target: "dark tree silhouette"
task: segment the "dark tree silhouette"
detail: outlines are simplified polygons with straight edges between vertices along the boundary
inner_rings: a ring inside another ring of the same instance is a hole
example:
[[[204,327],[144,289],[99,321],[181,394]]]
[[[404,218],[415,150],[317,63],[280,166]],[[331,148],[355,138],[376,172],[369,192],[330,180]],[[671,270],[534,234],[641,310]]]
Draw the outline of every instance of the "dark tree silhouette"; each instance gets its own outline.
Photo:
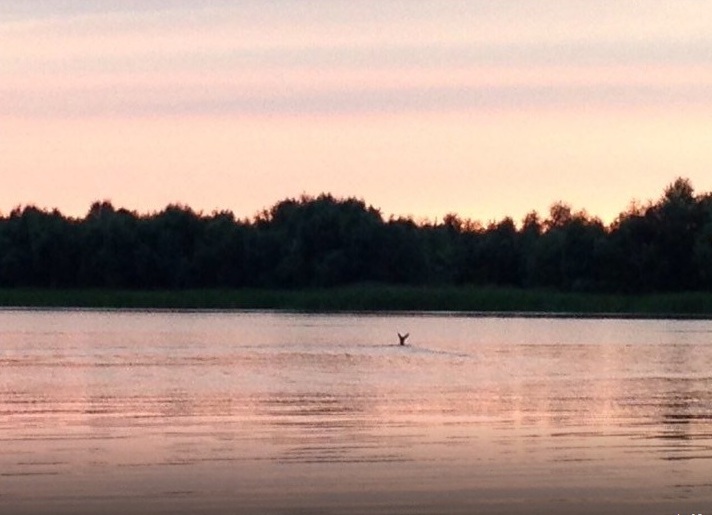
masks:
[[[160,212],[142,215],[114,207],[109,201],[95,202],[83,219],[74,219],[30,206],[14,209],[9,215],[0,217],[0,286],[5,287],[173,289],[258,287],[281,288],[323,287],[368,282],[403,284],[464,284],[554,288],[559,290],[641,292],[712,289],[712,194],[696,195],[688,179],[677,178],[655,203],[633,204],[609,226],[561,202],[553,204],[546,219],[531,211],[518,227],[510,217],[485,226],[450,213],[439,223],[417,223],[409,218],[384,219],[378,210],[355,198],[339,199],[327,194],[283,200],[250,220],[236,220],[232,212],[197,213],[185,205],[170,205]]]

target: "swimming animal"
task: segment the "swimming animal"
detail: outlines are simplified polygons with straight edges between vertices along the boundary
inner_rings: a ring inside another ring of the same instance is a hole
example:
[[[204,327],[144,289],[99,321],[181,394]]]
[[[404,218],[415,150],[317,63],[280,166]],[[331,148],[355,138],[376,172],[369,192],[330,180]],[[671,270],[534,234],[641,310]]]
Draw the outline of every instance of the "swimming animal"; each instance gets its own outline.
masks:
[[[402,335],[399,333],[397,333],[400,341],[400,345],[405,345],[405,342],[408,337],[409,337],[409,333],[404,334],[406,335]]]

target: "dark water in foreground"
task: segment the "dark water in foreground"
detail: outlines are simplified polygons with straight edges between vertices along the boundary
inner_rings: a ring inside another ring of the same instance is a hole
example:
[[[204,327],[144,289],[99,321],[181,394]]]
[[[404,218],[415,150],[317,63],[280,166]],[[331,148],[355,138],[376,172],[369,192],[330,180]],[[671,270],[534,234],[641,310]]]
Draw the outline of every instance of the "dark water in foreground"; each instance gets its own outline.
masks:
[[[72,311],[0,311],[0,514],[101,513],[268,513],[272,514],[565,513],[673,514],[712,513],[712,323],[708,321],[505,319],[452,316],[325,316],[261,313],[191,313]],[[410,347],[397,347],[396,331],[411,332]]]

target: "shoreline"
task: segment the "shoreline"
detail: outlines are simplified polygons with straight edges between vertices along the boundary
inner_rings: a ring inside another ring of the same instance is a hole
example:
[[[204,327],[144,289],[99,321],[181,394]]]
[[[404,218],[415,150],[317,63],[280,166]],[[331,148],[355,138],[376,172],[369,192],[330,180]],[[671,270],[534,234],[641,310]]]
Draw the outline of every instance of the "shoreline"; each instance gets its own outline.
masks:
[[[173,308],[151,307],[97,307],[75,306],[0,306],[0,312],[41,312],[50,311],[63,312],[152,313],[207,313],[272,313],[316,315],[395,316],[410,317],[424,316],[433,317],[495,318],[512,319],[518,318],[531,319],[551,319],[608,320],[712,320],[712,314],[647,313],[619,313],[609,312],[591,313],[563,312],[489,311],[444,311],[422,310],[341,310],[322,311],[293,309],[245,308]]]
[[[147,290],[69,289],[0,289],[0,310],[67,309],[198,311],[274,311],[319,313],[432,314],[446,316],[551,318],[712,319],[712,293],[702,292],[665,293],[643,295],[597,294],[509,288],[368,285],[296,290],[261,289]]]

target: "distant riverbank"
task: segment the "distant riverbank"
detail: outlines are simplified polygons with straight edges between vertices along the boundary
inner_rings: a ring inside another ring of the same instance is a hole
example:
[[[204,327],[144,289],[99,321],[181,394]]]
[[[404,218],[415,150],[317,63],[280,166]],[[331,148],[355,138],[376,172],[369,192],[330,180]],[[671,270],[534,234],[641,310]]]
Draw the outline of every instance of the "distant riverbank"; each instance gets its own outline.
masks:
[[[712,318],[712,293],[695,292],[641,295],[619,295],[568,293],[540,290],[464,287],[429,287],[367,285],[324,289],[286,290],[252,289],[222,290],[112,290],[0,289],[0,307],[42,308],[217,309],[269,309],[320,312],[355,311],[451,311],[501,315],[616,316]]]

